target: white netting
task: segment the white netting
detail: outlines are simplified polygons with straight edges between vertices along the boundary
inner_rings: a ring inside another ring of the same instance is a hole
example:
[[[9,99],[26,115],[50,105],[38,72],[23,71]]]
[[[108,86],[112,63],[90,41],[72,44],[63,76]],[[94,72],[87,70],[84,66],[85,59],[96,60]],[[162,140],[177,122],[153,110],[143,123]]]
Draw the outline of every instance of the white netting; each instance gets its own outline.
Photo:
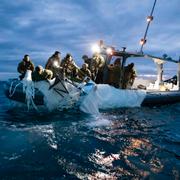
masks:
[[[33,83],[31,76],[32,71],[28,70],[27,70],[26,74],[22,81],[23,87],[23,92],[25,93],[26,97],[26,101],[28,109],[29,111],[31,104],[33,107],[33,108],[37,110],[37,109],[36,105],[35,105],[33,100],[35,95],[34,81]]]

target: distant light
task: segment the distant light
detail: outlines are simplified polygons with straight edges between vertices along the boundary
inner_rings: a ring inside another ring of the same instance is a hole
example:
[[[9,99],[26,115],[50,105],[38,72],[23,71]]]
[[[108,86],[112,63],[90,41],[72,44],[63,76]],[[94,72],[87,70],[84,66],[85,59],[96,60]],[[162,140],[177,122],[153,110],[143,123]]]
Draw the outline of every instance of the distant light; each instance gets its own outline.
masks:
[[[99,45],[95,44],[92,46],[92,49],[93,53],[100,53],[100,49]]]
[[[106,51],[107,54],[112,55],[113,53],[112,48],[107,48]]]
[[[143,39],[143,37],[140,41],[140,45],[144,45],[146,43],[146,39]]]
[[[148,16],[147,18],[147,22],[151,22],[153,20],[153,16]]]
[[[59,67],[59,65],[57,61],[54,61],[53,65],[56,67]]]

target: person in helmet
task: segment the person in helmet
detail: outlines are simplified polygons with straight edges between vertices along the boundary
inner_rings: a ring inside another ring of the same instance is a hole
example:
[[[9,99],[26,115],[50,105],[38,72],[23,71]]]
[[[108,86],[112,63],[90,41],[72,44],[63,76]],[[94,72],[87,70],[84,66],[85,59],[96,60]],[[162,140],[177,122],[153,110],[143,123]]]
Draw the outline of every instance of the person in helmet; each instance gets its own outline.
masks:
[[[84,64],[85,63],[89,66],[86,68],[91,69],[91,61],[92,63],[91,57],[90,59],[87,55],[83,55],[82,58],[84,60]]]
[[[63,59],[61,65],[64,76],[71,78],[76,78],[76,75],[77,77],[79,67],[76,65],[73,59],[71,54],[67,53],[66,57]]]
[[[35,81],[48,80],[52,79],[53,75],[53,72],[51,70],[45,69],[41,66],[39,64],[35,69],[35,70],[32,74],[32,80]]]
[[[29,55],[25,54],[27,55],[24,55],[24,57],[22,61],[18,64],[17,70],[21,75],[19,77],[21,81],[23,79],[25,75],[27,70],[31,70],[33,73],[34,69],[34,65],[30,59]]]
[[[61,66],[60,68],[61,63],[61,59],[60,54],[62,54],[58,51],[55,51],[55,52],[48,60],[45,66],[45,69],[51,70],[53,73],[53,75],[54,77],[58,75],[61,70]]]

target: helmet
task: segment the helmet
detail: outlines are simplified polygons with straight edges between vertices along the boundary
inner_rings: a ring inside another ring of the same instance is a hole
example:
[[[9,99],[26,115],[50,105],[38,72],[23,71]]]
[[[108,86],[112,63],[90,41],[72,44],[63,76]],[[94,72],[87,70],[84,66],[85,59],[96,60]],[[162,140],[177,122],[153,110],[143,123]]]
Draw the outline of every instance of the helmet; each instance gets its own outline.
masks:
[[[72,57],[73,56],[69,53],[67,53],[65,59]]]
[[[87,59],[89,57],[87,55],[83,55],[82,58],[83,59]]]
[[[44,68],[40,65],[36,66],[35,70],[38,72],[42,71],[43,69]]]
[[[59,52],[59,51],[55,51],[54,55],[62,54]]]

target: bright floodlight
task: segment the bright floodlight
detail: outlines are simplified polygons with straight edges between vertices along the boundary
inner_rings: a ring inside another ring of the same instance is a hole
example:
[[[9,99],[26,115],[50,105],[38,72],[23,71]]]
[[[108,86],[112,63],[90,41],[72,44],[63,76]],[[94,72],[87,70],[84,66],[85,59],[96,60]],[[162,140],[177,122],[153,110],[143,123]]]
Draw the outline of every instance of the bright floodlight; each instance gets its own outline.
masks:
[[[107,54],[112,55],[112,48],[107,48],[106,51]]]
[[[59,65],[57,61],[54,61],[53,65],[56,67],[59,67]]]
[[[140,41],[140,45],[144,45],[145,44],[147,40],[142,38]]]
[[[147,22],[151,22],[153,20],[153,16],[148,16],[147,18]]]
[[[100,53],[100,47],[96,44],[95,43],[92,47],[93,54],[94,53]]]

